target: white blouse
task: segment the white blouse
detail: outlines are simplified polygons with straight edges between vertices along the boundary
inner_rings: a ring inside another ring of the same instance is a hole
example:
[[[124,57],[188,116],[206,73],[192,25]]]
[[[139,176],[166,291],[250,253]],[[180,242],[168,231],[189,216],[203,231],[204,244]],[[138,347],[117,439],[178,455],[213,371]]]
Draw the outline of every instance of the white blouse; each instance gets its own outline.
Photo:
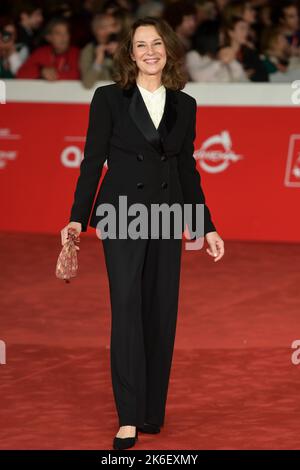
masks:
[[[153,93],[137,84],[138,87],[141,93],[146,106],[153,122],[156,128],[158,128],[160,122],[163,114],[165,102],[166,92],[165,86],[161,85],[158,89],[156,89]]]

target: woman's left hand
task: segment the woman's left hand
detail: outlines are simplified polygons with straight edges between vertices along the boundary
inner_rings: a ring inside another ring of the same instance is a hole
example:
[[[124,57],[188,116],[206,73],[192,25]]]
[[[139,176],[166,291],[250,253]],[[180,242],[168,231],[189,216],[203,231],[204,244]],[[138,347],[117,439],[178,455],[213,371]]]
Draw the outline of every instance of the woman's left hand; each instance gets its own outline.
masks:
[[[223,257],[225,251],[224,250],[224,242],[216,231],[212,231],[214,232],[208,232],[205,236],[206,239],[209,246],[206,250],[209,255],[214,257],[215,262],[219,260]]]

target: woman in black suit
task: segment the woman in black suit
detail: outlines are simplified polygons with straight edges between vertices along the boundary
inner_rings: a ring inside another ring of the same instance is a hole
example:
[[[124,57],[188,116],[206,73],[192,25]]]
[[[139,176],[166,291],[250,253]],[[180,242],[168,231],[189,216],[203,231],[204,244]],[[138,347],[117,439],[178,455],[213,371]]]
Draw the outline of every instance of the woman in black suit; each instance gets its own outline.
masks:
[[[86,142],[69,223],[62,231],[62,244],[66,242],[69,228],[75,228],[77,232],[86,231],[88,225],[97,228],[97,233],[102,239],[109,282],[112,318],[111,329],[111,368],[113,391],[119,419],[119,430],[113,441],[113,448],[118,449],[133,447],[139,432],[157,433],[163,425],[175,335],[178,301],[182,236],[186,220],[180,219],[180,236],[176,235],[174,224],[169,224],[170,231],[167,237],[161,228],[153,235],[154,224],[148,214],[139,221],[140,237],[136,237],[133,213],[120,223],[119,217],[125,217],[132,204],[141,203],[148,211],[156,204],[163,204],[170,208],[173,203],[183,208],[184,204],[192,204],[194,217],[187,223],[198,241],[195,206],[202,206],[202,231],[209,245],[207,251],[217,262],[224,254],[224,242],[217,233],[201,187],[199,174],[193,157],[197,107],[196,100],[183,91],[187,78],[183,69],[184,52],[176,35],[167,23],[160,19],[148,17],[136,21],[121,42],[115,57],[115,83],[98,87],[95,92],[91,104]],[[116,225],[111,224],[103,208],[106,203],[115,209]],[[107,158],[108,168],[92,208],[103,166]],[[119,196],[126,197],[127,207],[121,206]]]

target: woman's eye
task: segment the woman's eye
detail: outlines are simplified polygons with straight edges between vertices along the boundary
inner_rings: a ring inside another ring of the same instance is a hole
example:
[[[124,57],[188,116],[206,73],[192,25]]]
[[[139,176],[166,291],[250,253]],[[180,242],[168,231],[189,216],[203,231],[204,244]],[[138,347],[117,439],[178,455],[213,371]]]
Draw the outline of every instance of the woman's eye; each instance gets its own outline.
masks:
[[[158,42],[153,45],[159,45],[163,44],[160,42]],[[145,44],[140,44],[136,47],[143,47],[144,45]]]

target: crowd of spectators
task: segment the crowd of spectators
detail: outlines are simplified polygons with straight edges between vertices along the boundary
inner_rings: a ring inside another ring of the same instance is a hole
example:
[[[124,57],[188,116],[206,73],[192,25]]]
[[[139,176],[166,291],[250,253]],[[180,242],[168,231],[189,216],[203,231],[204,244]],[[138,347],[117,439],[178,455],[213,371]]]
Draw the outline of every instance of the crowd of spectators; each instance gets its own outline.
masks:
[[[111,80],[114,65],[113,60],[114,53],[123,34],[135,19],[146,16],[161,17],[169,23],[182,42],[185,52],[185,67],[192,82],[250,82],[291,81],[300,77],[300,46],[299,1],[295,0],[178,0],[172,1],[150,0],[75,0],[66,2],[61,0],[17,1],[0,0],[0,79],[41,79],[49,81],[64,80],[81,80],[84,88],[92,88],[99,80]]]

